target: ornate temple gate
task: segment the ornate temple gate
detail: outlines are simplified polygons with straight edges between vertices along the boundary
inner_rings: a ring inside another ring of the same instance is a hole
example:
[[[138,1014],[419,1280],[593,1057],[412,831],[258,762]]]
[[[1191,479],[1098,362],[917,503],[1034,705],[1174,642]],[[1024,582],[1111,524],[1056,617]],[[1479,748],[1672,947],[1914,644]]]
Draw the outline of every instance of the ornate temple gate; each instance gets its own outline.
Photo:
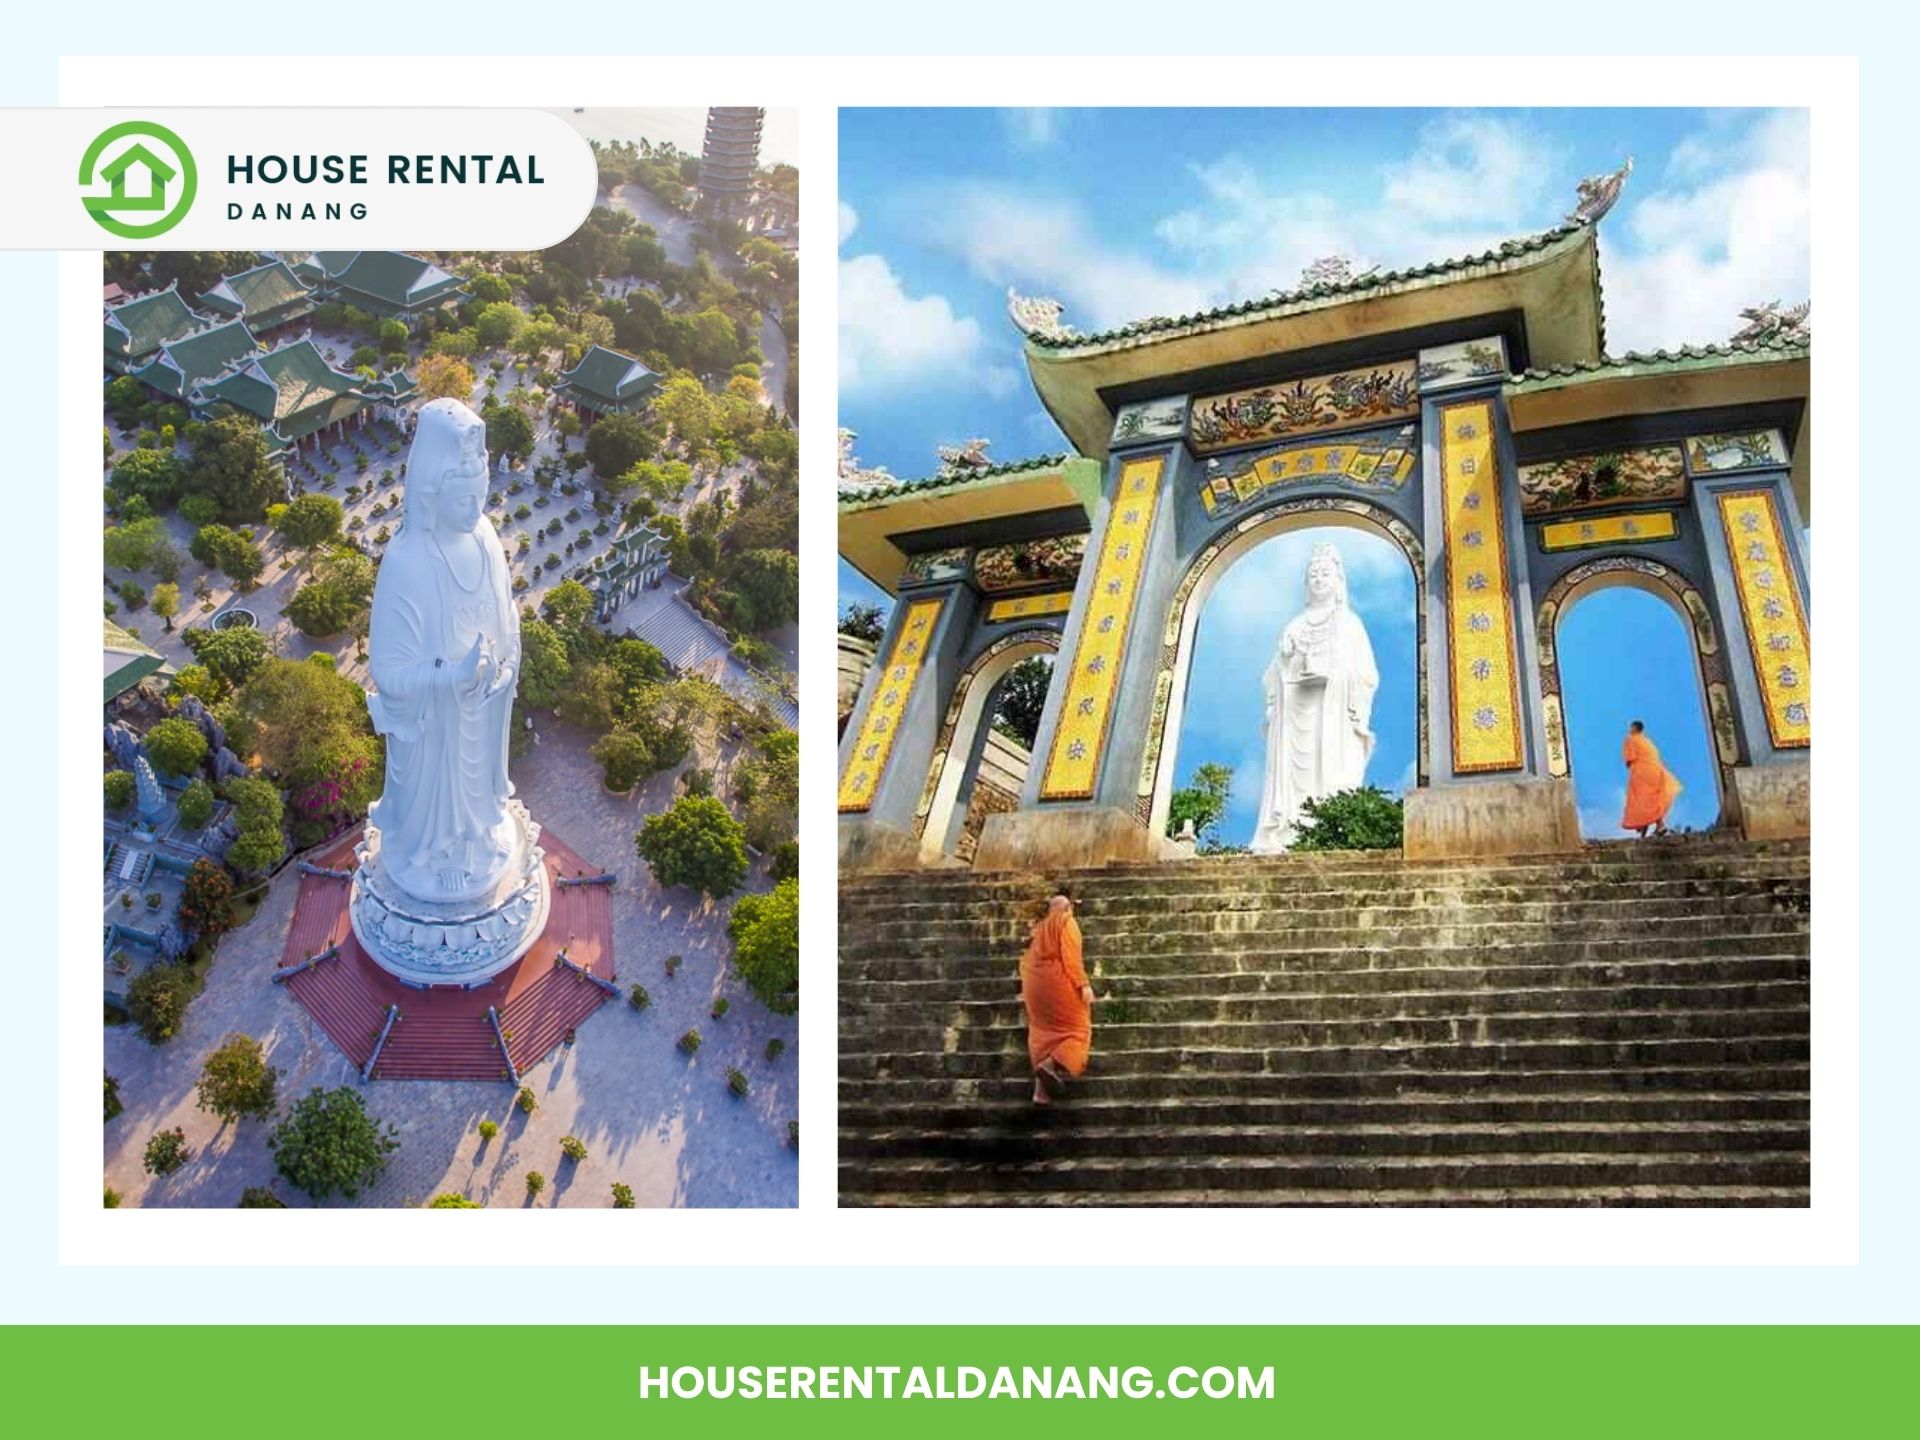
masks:
[[[1664,592],[1690,621],[1722,774],[1723,820],[1755,838],[1806,833],[1809,703],[1805,421],[1809,343],[1801,332],[1673,355],[1604,359],[1592,214],[1473,260],[1401,275],[1348,277],[1227,311],[1083,337],[1060,325],[1058,306],[1015,300],[1036,389],[1085,457],[988,468],[980,457],[915,483],[843,470],[841,553],[899,599],[842,745],[841,862],[847,868],[898,868],[941,861],[952,801],[977,755],[968,698],[993,648],[1037,627],[1058,638],[1059,657],[1018,809],[986,818],[974,863],[986,869],[1152,860],[1178,852],[1162,836],[1197,615],[1213,582],[1244,550],[1286,529],[1324,523],[1358,525],[1393,539],[1414,569],[1418,625],[1418,785],[1407,795],[1406,846],[1410,856],[1545,853],[1581,844],[1567,759],[1554,621],[1584,588],[1628,578]],[[1083,546],[1071,568],[1041,563]]]

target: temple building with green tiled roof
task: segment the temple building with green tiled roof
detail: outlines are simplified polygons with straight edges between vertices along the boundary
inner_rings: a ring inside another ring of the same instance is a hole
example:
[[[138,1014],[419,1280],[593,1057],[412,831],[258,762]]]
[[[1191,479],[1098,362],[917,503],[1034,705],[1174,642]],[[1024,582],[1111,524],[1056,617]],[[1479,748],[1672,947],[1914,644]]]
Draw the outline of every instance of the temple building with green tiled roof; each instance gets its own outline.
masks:
[[[164,289],[105,309],[103,351],[106,368],[123,374],[148,362],[160,348],[201,328],[204,323],[184,301],[173,284]]]
[[[199,298],[201,307],[218,316],[245,321],[254,334],[262,334],[308,319],[316,308],[312,290],[284,261],[274,260],[225,278]]]
[[[162,397],[184,402],[197,385],[229,372],[260,347],[246,324],[238,320],[210,327],[165,344],[144,364],[130,373]]]
[[[317,252],[291,266],[295,276],[313,286],[322,298],[342,302],[381,317],[402,319],[407,322],[468,298],[461,278],[420,257],[399,252],[362,252]]]
[[[558,393],[581,410],[597,414],[630,414],[646,409],[660,384],[660,377],[637,359],[595,344],[591,347],[574,367],[559,377]]]
[[[405,404],[413,395],[413,381],[403,370],[373,381],[333,368],[310,339],[300,339],[248,358],[230,371],[197,387],[189,398],[196,414],[206,415],[222,403],[260,420],[270,449],[277,455],[302,444],[324,441],[374,418],[403,421]]]
[[[145,645],[137,636],[108,620],[103,620],[103,704],[109,704],[151,676],[169,677],[173,672],[172,667],[157,653]]]

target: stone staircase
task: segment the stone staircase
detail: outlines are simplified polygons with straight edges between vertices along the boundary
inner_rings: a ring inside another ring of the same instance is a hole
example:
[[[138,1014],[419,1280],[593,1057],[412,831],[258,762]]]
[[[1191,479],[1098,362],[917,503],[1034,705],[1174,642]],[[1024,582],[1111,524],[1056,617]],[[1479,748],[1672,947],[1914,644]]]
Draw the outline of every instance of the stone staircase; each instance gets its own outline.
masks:
[[[840,1188],[842,1203],[860,1205],[1602,1205],[1806,1205],[1809,1195],[1809,864],[1806,843],[1691,839],[1594,844],[1577,856],[1417,863],[1386,855],[1246,857],[1043,875],[953,871],[847,879],[840,894]],[[1076,900],[1097,993],[1092,1066],[1062,1104],[1032,1107],[1016,963],[1040,900],[1062,883]]]

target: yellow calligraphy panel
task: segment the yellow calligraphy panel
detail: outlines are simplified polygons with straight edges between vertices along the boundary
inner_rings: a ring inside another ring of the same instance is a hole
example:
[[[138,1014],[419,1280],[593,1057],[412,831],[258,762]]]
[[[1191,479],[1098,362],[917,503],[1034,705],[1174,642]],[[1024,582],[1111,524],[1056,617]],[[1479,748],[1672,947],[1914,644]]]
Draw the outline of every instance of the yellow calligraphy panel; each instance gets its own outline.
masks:
[[[1155,456],[1126,461],[1122,468],[1049,757],[1040,796],[1044,800],[1091,798],[1105,741],[1157,501],[1164,457]]]
[[[1671,510],[1628,516],[1615,516],[1592,520],[1568,520],[1544,524],[1541,531],[1543,548],[1549,552],[1571,550],[1606,544],[1647,542],[1674,538],[1677,534],[1676,520]]]
[[[1392,440],[1376,438],[1350,442],[1336,441],[1290,449],[1259,459],[1245,470],[1230,476],[1214,474],[1202,483],[1199,494],[1208,516],[1224,513],[1268,488],[1313,480],[1339,480],[1370,488],[1398,489],[1413,472],[1415,456],[1410,426]]]
[[[1797,748],[1810,746],[1810,658],[1808,633],[1798,586],[1789,560],[1774,498],[1769,491],[1722,492],[1719,506],[1755,667],[1759,678],[1770,737],[1775,748]]]
[[[1451,685],[1452,760],[1456,774],[1517,769],[1524,764],[1513,628],[1491,402],[1475,401],[1442,408],[1442,484]]]
[[[987,607],[986,622],[993,623],[1029,617],[1063,614],[1070,610],[1073,594],[1071,589],[994,601]]]
[[[875,688],[874,696],[858,737],[848,757],[839,788],[839,812],[858,813],[869,809],[891,752],[898,728],[933,636],[945,598],[931,598],[912,602]]]

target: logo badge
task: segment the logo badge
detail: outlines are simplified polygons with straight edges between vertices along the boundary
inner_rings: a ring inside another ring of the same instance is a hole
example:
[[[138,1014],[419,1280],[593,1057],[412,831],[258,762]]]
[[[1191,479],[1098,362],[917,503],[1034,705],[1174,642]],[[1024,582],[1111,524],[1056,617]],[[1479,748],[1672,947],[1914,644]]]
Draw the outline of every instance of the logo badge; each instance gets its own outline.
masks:
[[[197,167],[185,143],[173,131],[152,122],[128,121],[110,127],[93,140],[80,161],[79,178],[84,206],[96,223],[115,236],[135,240],[153,238],[173,228],[189,211],[197,190]]]

